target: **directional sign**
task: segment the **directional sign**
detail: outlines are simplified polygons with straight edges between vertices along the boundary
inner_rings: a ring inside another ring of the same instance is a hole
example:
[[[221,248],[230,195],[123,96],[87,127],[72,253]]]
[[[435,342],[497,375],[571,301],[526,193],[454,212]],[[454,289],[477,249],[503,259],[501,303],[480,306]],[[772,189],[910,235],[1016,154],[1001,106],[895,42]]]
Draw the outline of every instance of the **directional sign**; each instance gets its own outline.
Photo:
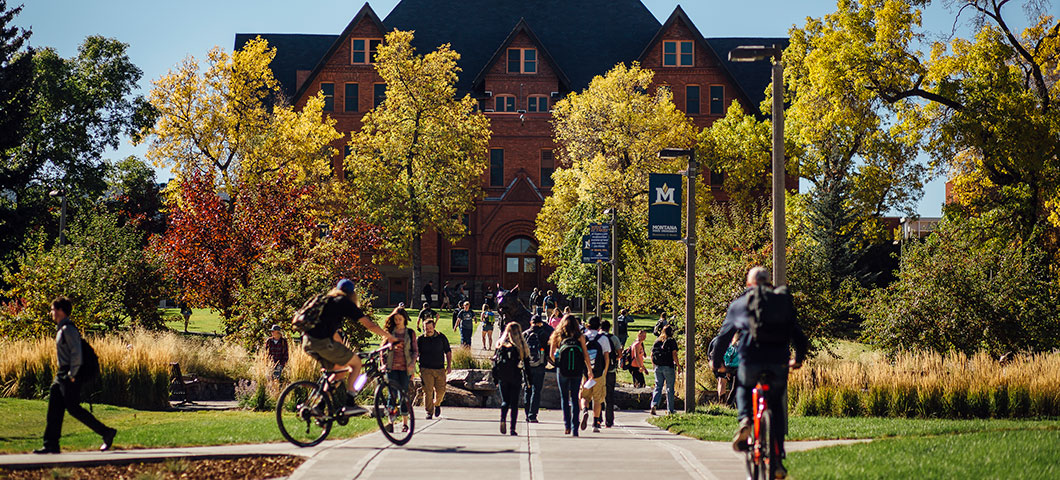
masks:
[[[587,263],[608,262],[611,258],[610,246],[611,242],[610,237],[610,225],[606,223],[595,223],[589,225],[589,234],[583,235],[582,242],[582,263]]]
[[[681,206],[682,198],[681,183],[682,177],[677,174],[663,174],[651,173],[649,177],[649,203],[648,222],[649,226],[648,239],[681,240]]]

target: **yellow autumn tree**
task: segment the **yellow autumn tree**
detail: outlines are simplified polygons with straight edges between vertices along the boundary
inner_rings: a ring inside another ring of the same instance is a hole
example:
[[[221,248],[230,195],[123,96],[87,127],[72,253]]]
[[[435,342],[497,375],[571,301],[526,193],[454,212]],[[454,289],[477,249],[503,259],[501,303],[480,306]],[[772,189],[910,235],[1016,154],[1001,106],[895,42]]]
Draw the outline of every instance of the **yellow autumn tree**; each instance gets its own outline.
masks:
[[[490,138],[489,121],[484,115],[475,112],[476,102],[468,95],[456,99],[457,61],[460,55],[445,44],[429,54],[417,54],[412,46],[413,32],[396,30],[388,34],[376,54],[375,68],[387,85],[385,102],[364,115],[362,129],[351,138],[346,168],[357,202],[356,208],[365,218],[383,229],[382,259],[402,264],[412,263],[412,291],[420,291],[424,283],[422,272],[422,237],[432,229],[453,242],[467,234],[460,217],[471,211],[482,194],[482,176],[488,165],[486,154]]]
[[[310,99],[301,111],[296,111],[284,98],[269,66],[277,52],[259,37],[250,41],[241,49],[230,54],[217,47],[209,52],[205,66],[190,56],[155,82],[148,99],[158,112],[158,121],[146,133],[150,143],[148,156],[156,166],[172,168],[179,175],[193,168],[216,172],[228,194],[234,197],[236,180],[251,181],[282,171],[301,182],[323,178],[330,173],[329,162],[335,152],[330,143],[342,136],[334,128],[335,120],[323,115],[324,100],[319,95]]]

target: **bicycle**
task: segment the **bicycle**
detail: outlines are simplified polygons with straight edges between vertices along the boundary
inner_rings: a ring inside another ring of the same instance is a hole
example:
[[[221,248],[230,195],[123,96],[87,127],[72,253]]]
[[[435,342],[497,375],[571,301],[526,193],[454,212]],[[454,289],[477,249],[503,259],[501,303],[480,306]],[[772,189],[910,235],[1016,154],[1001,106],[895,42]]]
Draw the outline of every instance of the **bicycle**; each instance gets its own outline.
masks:
[[[753,420],[751,434],[747,439],[746,464],[750,478],[757,480],[773,480],[776,466],[779,460],[779,446],[773,434],[773,414],[767,399],[770,388],[769,383],[773,374],[769,372],[762,372],[759,376],[755,387],[752,392]]]
[[[299,381],[287,386],[279,396],[276,407],[276,418],[279,429],[284,438],[301,448],[319,444],[330,434],[333,424],[346,425],[351,415],[344,414],[333,392],[346,392],[338,388],[344,380],[336,379],[336,374],[347,373],[347,369],[332,370],[322,369],[321,377],[316,381]],[[378,382],[374,394],[374,404],[369,414],[375,417],[380,430],[387,439],[397,445],[404,445],[412,438],[415,424],[411,397],[387,381],[383,354],[391,347],[387,345],[370,352],[356,354],[362,359],[362,376],[366,387],[371,380]],[[400,422],[403,417],[407,417],[407,423]]]

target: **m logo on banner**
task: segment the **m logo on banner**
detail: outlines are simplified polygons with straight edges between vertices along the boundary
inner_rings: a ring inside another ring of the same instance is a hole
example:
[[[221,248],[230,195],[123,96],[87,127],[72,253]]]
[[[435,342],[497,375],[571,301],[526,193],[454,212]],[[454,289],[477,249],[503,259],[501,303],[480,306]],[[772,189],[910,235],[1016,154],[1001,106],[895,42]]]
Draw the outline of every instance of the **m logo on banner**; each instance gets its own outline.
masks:
[[[676,189],[670,188],[665,182],[662,186],[655,189],[656,193],[656,201],[651,205],[664,205],[679,206],[675,201],[675,193]]]

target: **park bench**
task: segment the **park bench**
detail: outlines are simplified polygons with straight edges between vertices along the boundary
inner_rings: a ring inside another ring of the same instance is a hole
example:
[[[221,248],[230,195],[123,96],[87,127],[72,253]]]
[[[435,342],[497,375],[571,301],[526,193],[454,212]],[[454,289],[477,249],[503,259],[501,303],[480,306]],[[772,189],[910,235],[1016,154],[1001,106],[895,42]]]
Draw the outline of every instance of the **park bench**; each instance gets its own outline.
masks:
[[[170,391],[173,396],[178,396],[182,399],[178,405],[185,405],[193,403],[188,392],[192,389],[198,388],[199,380],[196,376],[186,376],[182,374],[180,367],[179,362],[170,363],[171,371]]]

